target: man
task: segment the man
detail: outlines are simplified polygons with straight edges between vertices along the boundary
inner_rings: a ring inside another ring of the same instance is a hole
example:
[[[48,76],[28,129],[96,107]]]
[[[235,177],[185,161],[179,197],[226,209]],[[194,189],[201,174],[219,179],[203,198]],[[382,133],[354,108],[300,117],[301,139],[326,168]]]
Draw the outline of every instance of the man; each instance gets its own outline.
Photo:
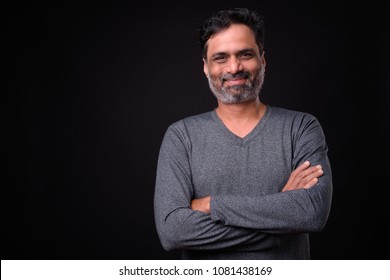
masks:
[[[331,205],[332,187],[331,169],[327,154],[327,146],[321,126],[315,117],[309,114],[267,105],[261,102],[259,96],[264,79],[265,68],[264,35],[262,18],[254,12],[247,9],[237,8],[218,12],[206,21],[199,32],[204,64],[204,73],[208,79],[211,90],[217,98],[218,105],[215,110],[180,120],[171,125],[167,130],[162,143],[158,161],[155,194],[155,216],[157,231],[163,247],[167,250],[180,249],[184,259],[310,259],[309,232],[321,232],[327,221]]]

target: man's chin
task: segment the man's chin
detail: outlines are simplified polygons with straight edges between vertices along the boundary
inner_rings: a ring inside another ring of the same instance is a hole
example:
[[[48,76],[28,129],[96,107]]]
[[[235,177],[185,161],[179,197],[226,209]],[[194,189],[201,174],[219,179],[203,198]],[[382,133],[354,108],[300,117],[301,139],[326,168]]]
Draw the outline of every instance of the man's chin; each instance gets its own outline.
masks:
[[[248,91],[248,86],[244,84],[245,85],[240,85],[226,86],[221,89],[228,94],[232,94],[232,95],[244,93],[247,89]]]
[[[219,98],[220,101],[225,104],[239,104],[248,102],[253,101],[256,99],[256,96],[242,94],[238,93],[239,94],[233,94],[225,95],[221,98]]]

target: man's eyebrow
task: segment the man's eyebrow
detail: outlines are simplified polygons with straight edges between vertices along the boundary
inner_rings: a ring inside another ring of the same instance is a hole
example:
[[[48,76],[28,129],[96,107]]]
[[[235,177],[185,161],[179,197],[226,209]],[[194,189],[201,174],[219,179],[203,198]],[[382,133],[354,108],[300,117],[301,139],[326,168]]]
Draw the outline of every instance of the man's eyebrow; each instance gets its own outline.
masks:
[[[236,53],[240,54],[248,52],[254,52],[256,51],[252,48],[248,48],[240,50]]]
[[[248,52],[254,52],[256,51],[252,48],[244,48],[246,49],[242,49],[236,52],[236,54],[240,54]],[[218,52],[211,55],[212,59],[213,58],[217,56],[221,56],[228,55],[228,53],[226,52]]]
[[[223,56],[228,54],[225,52],[218,52],[211,55],[212,59],[213,58],[217,56]]]

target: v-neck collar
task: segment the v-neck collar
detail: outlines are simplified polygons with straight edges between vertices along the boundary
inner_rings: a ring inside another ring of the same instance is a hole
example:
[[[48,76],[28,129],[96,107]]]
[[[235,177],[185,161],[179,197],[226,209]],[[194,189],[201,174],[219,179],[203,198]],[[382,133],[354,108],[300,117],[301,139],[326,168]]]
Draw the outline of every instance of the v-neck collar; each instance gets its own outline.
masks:
[[[230,130],[228,129],[216,112],[215,108],[211,113],[213,119],[217,124],[218,128],[223,132],[226,137],[235,143],[239,145],[245,145],[248,143],[257,135],[262,131],[268,118],[271,113],[271,107],[268,105],[266,105],[266,109],[263,116],[253,129],[245,136],[241,137],[235,134]]]

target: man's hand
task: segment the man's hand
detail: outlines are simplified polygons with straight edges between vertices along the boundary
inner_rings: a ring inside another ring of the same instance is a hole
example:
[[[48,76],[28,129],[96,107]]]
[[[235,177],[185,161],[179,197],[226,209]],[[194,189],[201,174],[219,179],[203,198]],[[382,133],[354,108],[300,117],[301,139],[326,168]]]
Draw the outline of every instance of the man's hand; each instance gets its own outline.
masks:
[[[209,196],[201,198],[195,199],[194,198],[191,202],[191,209],[194,210],[200,211],[206,213],[210,213],[210,196]]]
[[[292,172],[287,183],[282,190],[282,192],[304,188],[307,189],[313,186],[318,182],[318,178],[323,175],[322,166],[318,165],[314,166],[310,166],[310,162],[307,161],[302,164],[296,169]],[[191,209],[199,211],[206,213],[210,213],[210,196],[206,196],[206,197],[194,199],[191,202]]]
[[[305,162],[292,172],[287,183],[282,190],[282,192],[286,191],[299,189],[303,188],[307,189],[313,186],[318,182],[318,178],[323,175],[322,165],[312,166],[310,166],[310,162],[309,161],[305,161]]]

